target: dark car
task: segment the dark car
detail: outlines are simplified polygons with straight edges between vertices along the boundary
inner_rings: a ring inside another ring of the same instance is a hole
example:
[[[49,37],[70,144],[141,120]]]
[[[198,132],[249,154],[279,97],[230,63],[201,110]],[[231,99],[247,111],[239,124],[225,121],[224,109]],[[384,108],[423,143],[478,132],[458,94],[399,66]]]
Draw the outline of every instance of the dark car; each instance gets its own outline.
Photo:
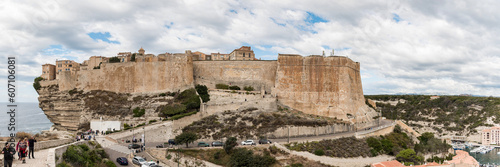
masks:
[[[219,146],[223,146],[223,143],[219,141],[215,141],[213,142],[212,143],[212,147]]]
[[[164,148],[164,144],[160,144],[155,147],[157,148]]]
[[[127,158],[123,157],[118,157],[116,160],[116,162],[120,164],[121,165],[128,165],[128,161]]]
[[[128,148],[131,149],[131,148],[136,149],[140,148],[141,146],[138,144],[129,144]]]
[[[172,145],[176,145],[175,140],[173,139],[169,139],[168,142],[168,144]]]
[[[260,139],[258,143],[261,144],[271,144],[272,142],[270,140],[264,139]]]
[[[211,146],[207,143],[203,142],[199,142],[198,145],[198,147],[209,147]]]

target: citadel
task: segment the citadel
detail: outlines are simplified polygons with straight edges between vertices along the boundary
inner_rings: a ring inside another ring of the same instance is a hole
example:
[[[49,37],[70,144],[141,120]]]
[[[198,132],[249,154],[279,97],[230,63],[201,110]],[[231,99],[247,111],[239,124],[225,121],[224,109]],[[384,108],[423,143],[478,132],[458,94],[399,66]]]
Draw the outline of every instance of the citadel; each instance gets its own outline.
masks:
[[[261,95],[268,95],[275,98],[277,103],[309,114],[329,117],[357,124],[360,128],[374,125],[373,117],[376,116],[376,112],[365,104],[360,75],[360,63],[343,56],[329,56],[319,55],[303,56],[295,54],[279,54],[277,60],[258,60],[250,46],[244,46],[226,54],[216,53],[206,54],[199,52],[192,52],[188,50],[182,53],[147,54],[142,47],[137,53],[121,52],[114,57],[93,56],[81,63],[70,60],[57,60],[55,64],[42,64],[41,86],[46,89],[38,90],[40,106],[52,122],[56,122],[53,118],[61,115],[57,111],[69,109],[61,104],[47,103],[56,97],[48,88],[52,86],[57,86],[55,90],[62,92],[73,90],[91,91],[98,90],[129,94],[175,92],[191,88],[198,84],[205,85],[210,89],[215,89],[216,84],[235,85],[241,87],[250,86],[259,91]]]

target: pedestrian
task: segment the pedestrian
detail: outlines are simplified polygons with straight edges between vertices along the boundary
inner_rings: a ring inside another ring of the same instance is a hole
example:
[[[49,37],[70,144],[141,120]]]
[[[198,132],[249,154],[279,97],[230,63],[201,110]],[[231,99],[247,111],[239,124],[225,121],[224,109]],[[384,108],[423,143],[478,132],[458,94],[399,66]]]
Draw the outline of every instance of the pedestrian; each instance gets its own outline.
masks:
[[[20,139],[16,145],[15,151],[16,150],[17,151],[18,159],[19,160],[21,160],[21,154],[19,150],[19,144],[21,143],[22,139]]]
[[[7,141],[5,144],[5,147],[3,148],[1,153],[4,154],[4,167],[12,167],[13,157],[16,152],[14,148],[10,147],[10,145]]]
[[[34,143],[38,141],[33,137],[35,136],[32,136],[31,139],[28,140],[29,148],[28,158],[30,159],[30,155],[33,159],[35,159],[34,154]]]
[[[19,144],[19,150],[21,157],[20,155],[22,162],[22,163],[26,163],[25,158],[27,155],[26,156],[28,144],[27,138],[24,138]]]

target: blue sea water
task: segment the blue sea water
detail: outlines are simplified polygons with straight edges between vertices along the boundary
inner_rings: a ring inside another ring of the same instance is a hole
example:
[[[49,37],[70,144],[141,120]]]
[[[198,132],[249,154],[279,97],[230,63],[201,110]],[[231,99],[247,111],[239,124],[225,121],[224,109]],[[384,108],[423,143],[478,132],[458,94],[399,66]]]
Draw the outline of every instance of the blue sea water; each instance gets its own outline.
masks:
[[[17,103],[16,122],[16,131],[18,132],[22,131],[27,132],[34,134],[39,133],[43,130],[49,130],[53,124],[49,120],[43,112],[38,106],[38,103]],[[10,117],[7,113],[9,108],[7,107],[8,103],[0,103],[1,112],[0,113],[0,136],[4,137],[9,135],[8,126]]]
[[[472,149],[468,149],[464,150],[466,151],[473,157],[481,164],[488,164],[492,165],[494,164],[496,166],[500,165],[500,155],[496,153],[500,152],[500,148],[496,148],[491,151],[485,154],[477,153],[470,153],[470,150]]]

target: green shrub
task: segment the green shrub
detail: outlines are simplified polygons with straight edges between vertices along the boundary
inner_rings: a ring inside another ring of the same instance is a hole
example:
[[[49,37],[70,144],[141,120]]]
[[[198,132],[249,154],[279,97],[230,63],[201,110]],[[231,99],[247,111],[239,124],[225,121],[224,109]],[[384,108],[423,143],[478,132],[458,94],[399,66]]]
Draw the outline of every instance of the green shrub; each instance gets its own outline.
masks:
[[[38,82],[43,80],[43,78],[42,77],[38,77],[34,79],[34,81],[33,86],[35,90],[39,90],[41,87],[40,83]]]
[[[109,59],[109,63],[116,63],[120,62],[120,59],[117,57],[112,57]]]
[[[289,166],[293,167],[303,167],[303,164],[299,163],[294,163]]]
[[[169,161],[172,157],[169,153],[166,157]]]
[[[124,125],[124,130],[129,130],[127,129],[133,128],[131,126],[126,123],[124,123],[123,127]]]
[[[239,87],[235,85],[231,86],[229,86],[229,89],[232,90],[241,90],[240,87]]]
[[[251,86],[246,86],[245,85],[244,90],[248,91],[252,91],[255,89]]]
[[[318,149],[314,151],[314,154],[320,156],[321,156],[325,155],[325,153],[322,149]]]
[[[114,162],[109,160],[105,162],[106,166],[109,167],[118,167],[113,163]]]
[[[167,116],[169,117],[183,113],[186,111],[186,106],[182,104],[172,104],[174,105],[169,105],[164,107],[161,112],[162,112],[163,116]]]
[[[156,122],[158,121],[156,120],[151,120],[150,119],[149,124]]]
[[[198,93],[202,99],[204,101],[202,102],[206,102],[210,101],[210,97],[208,93],[208,88],[204,85],[196,85],[195,88]]]
[[[186,113],[173,116],[169,119],[174,120],[175,120],[188,116],[195,114],[199,111],[196,110],[188,113]]]
[[[65,162],[63,162],[56,165],[58,166],[55,167],[73,167]]]
[[[166,93],[160,93],[159,96],[163,97],[167,95]]]
[[[216,84],[216,89],[229,89],[229,85],[225,84]]]
[[[130,61],[133,61],[131,62],[135,61],[136,57],[136,53],[133,53],[131,57]]]
[[[138,107],[136,107],[133,111],[133,117],[140,117],[144,115],[145,113],[145,109],[141,109]]]
[[[139,124],[135,127],[140,127],[145,125],[145,123],[140,123],[142,124]]]
[[[264,156],[258,155],[254,155],[252,151],[244,148],[239,148],[235,150],[234,151],[231,155],[229,163],[229,166],[271,166],[276,163],[276,159],[268,154],[262,155]]]
[[[177,98],[181,103],[185,105],[187,110],[194,109],[199,109],[200,107],[200,102],[201,104],[199,97],[196,93],[196,90],[192,88],[190,89],[185,90],[178,95]]]
[[[226,142],[223,146],[223,148],[227,154],[231,153],[232,149],[237,146],[237,139],[234,137],[229,137],[226,141]]]

